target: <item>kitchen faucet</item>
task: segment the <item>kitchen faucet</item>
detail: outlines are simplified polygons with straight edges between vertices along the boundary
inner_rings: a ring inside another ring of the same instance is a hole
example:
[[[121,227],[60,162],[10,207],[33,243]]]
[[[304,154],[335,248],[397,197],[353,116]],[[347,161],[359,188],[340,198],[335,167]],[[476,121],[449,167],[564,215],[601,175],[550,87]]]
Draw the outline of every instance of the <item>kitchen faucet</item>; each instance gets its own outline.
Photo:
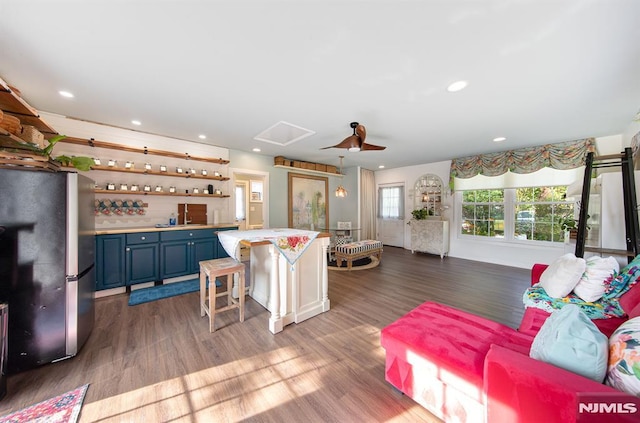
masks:
[[[188,210],[188,206],[185,202],[184,207],[184,225],[186,225],[192,221],[187,219]]]

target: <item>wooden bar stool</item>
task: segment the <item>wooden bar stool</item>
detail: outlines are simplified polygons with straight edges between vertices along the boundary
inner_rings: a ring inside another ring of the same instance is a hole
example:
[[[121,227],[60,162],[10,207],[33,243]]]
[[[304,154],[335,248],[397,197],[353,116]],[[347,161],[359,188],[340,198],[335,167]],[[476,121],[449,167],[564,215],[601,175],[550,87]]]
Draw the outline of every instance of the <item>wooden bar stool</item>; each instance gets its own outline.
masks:
[[[200,270],[200,305],[201,317],[208,315],[209,317],[210,332],[215,332],[215,314],[227,310],[238,308],[240,322],[244,322],[245,272],[245,265],[242,263],[232,258],[217,259],[209,260],[199,262]],[[217,293],[215,278],[227,275],[226,291]],[[238,299],[233,298],[233,274],[239,273],[238,284]],[[227,306],[216,309],[216,298],[227,295]],[[207,303],[207,277],[209,280],[208,304]]]

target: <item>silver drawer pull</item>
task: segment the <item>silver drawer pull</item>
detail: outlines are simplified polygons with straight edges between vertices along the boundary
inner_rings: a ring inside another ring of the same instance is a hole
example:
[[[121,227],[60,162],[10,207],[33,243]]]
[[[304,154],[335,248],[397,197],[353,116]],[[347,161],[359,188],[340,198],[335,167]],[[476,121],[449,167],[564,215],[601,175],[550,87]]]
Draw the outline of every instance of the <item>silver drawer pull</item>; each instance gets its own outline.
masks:
[[[142,235],[141,240],[145,240],[147,238],[143,236]]]

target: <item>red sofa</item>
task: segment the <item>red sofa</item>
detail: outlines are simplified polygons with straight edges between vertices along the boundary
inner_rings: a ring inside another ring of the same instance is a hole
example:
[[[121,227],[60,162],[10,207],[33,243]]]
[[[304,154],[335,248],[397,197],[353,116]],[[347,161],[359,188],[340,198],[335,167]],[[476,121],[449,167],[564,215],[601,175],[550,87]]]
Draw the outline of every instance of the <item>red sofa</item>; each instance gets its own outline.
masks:
[[[542,310],[530,308],[526,310],[518,330],[442,304],[427,301],[381,330],[381,344],[386,352],[385,378],[390,384],[445,421],[494,423],[501,422],[552,422],[563,423],[576,421],[578,417],[578,393],[601,393],[622,394],[617,390],[576,374],[529,357],[529,351],[534,338],[549,314]],[[536,283],[545,266],[537,264],[532,270],[532,282]],[[609,325],[622,323],[623,319],[618,322],[599,322],[605,327],[600,329],[608,336],[613,332]]]

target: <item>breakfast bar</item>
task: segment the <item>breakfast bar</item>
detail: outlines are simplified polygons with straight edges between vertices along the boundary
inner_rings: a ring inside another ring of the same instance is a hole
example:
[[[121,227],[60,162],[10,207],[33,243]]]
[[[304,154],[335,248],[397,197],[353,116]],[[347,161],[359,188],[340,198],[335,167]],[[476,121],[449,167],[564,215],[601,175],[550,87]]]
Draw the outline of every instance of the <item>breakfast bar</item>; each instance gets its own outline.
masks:
[[[283,330],[284,326],[293,323],[298,323],[331,309],[328,294],[327,252],[329,245],[329,234],[295,229],[268,229],[266,230],[228,231],[218,233],[221,244],[231,257],[240,258],[239,249],[240,245],[250,246],[250,282],[249,295],[270,312],[269,329],[274,334]]]

